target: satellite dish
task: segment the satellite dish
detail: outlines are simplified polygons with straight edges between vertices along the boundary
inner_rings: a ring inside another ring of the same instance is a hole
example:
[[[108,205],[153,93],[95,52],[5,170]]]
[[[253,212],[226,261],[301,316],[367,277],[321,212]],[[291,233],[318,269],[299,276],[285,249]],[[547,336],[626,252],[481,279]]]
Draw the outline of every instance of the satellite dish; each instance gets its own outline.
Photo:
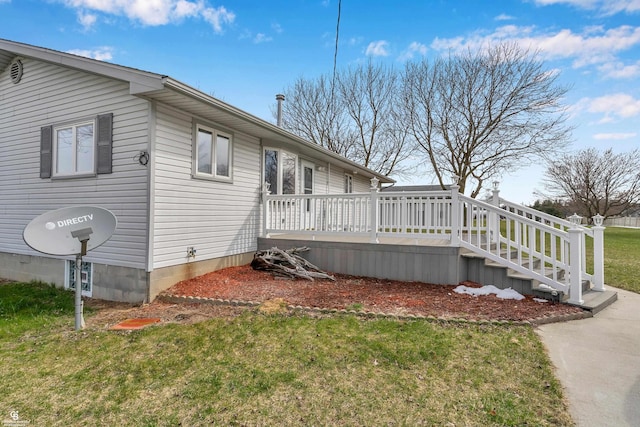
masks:
[[[117,220],[114,214],[108,210],[97,206],[79,206],[58,209],[47,212],[33,219],[25,228],[23,232],[23,238],[27,245],[39,252],[51,255],[76,255],[82,253],[82,240],[86,241],[86,251],[91,250],[101,245],[111,237],[117,226]]]

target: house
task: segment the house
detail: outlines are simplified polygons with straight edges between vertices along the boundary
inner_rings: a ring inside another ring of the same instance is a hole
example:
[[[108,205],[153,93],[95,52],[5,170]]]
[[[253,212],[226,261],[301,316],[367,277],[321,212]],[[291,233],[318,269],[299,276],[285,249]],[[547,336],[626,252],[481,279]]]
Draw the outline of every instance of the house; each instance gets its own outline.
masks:
[[[95,298],[133,302],[151,301],[160,292],[179,281],[223,267],[248,263],[257,248],[257,241],[263,230],[264,181],[273,195],[369,192],[371,178],[388,185],[394,181],[333,153],[168,76],[81,57],[62,52],[0,39],[0,277],[22,281],[39,280],[69,287],[75,257],[54,257],[36,252],[25,244],[21,232],[34,217],[51,210],[69,206],[94,205],[108,209],[117,216],[118,226],[110,241],[86,254],[82,268],[83,292]]]

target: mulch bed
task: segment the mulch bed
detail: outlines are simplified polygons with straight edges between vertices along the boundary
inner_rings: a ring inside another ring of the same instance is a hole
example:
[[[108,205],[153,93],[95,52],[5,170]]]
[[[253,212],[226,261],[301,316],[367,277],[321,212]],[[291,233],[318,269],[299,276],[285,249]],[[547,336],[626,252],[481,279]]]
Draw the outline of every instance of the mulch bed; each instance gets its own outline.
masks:
[[[579,308],[563,304],[536,302],[529,296],[520,301],[499,299],[495,295],[475,297],[454,292],[455,285],[439,285],[340,275],[336,275],[336,281],[322,280],[309,281],[301,279],[289,279],[274,277],[271,273],[253,270],[249,265],[237,267],[230,267],[177,283],[161,295],[161,299],[176,301],[176,297],[195,297],[204,298],[219,304],[238,302],[258,304],[276,299],[285,301],[289,306],[330,310],[347,310],[372,313],[383,313],[394,316],[409,316],[432,317],[443,319],[456,319],[544,323],[586,317],[591,314]],[[463,282],[467,286],[482,286],[471,282]],[[181,298],[185,301],[194,301],[190,298]]]

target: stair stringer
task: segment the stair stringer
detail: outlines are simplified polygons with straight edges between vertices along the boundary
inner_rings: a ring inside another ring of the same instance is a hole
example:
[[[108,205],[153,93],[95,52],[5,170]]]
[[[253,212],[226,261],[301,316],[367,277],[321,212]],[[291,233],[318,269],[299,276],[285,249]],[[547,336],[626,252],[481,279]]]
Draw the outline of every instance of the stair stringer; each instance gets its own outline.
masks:
[[[484,258],[486,267],[491,268],[505,268],[505,277],[509,277],[508,270],[513,270],[516,274],[510,274],[511,279],[529,280],[529,291],[525,294],[533,295],[534,285],[534,281],[545,284],[566,295],[569,293],[569,286],[563,283],[554,280],[536,271],[533,271],[510,260],[483,249],[477,247],[465,241],[461,241],[460,246]],[[503,287],[497,283],[492,283],[498,287]],[[492,262],[496,264],[488,264],[487,261]],[[514,277],[520,275],[525,277]],[[511,286],[504,286],[505,288]]]

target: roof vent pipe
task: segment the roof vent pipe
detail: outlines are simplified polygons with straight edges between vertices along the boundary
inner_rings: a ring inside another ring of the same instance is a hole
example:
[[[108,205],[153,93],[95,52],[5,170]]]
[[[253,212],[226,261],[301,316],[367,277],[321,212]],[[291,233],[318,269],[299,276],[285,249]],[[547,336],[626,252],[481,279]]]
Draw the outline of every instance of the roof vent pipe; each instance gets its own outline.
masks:
[[[278,94],[276,95],[277,105],[277,125],[278,127],[282,127],[282,103],[285,99],[285,96],[282,94]]]

